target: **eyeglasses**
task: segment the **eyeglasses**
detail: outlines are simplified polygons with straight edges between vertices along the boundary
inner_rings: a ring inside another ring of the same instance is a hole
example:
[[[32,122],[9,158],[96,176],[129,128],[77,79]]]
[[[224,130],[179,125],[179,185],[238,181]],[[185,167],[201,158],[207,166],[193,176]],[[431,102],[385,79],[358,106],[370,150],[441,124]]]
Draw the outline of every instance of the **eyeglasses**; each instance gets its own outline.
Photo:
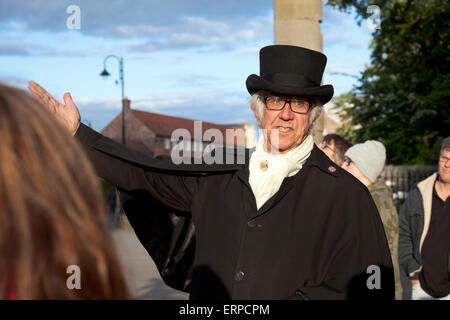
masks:
[[[332,148],[324,141],[323,140],[320,144],[320,145],[323,149],[328,148],[335,153],[337,152]]]
[[[440,159],[440,162],[444,163],[445,166],[446,164],[448,163],[446,162],[450,160],[450,158],[444,156],[440,156],[439,161]]]
[[[350,166],[350,165],[352,161],[350,158],[345,157],[344,160],[345,167],[346,166]]]
[[[300,114],[306,114],[312,106],[312,103],[306,100],[302,99],[289,99],[276,96],[259,96],[263,101],[267,109],[279,111],[283,109],[288,102],[292,112]]]

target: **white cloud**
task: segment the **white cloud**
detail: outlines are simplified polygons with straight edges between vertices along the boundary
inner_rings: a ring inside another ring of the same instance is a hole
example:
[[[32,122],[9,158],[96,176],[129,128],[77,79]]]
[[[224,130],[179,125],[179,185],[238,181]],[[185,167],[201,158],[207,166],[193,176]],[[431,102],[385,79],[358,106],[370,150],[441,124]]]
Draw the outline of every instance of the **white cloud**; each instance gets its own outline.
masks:
[[[162,93],[153,95],[136,97],[131,97],[131,108],[133,109],[192,119],[218,123],[240,123],[244,121],[249,124],[254,122],[254,117],[250,109],[248,96],[243,94],[241,95],[234,92],[191,92],[181,93],[177,92],[175,93]],[[93,121],[94,129],[99,130],[103,128],[116,116],[121,112],[121,104],[119,100],[115,99],[102,99],[78,98],[75,102],[80,109],[81,117],[86,121]]]
[[[321,28],[323,37],[324,45],[330,47],[338,46],[342,47],[346,47],[350,49],[361,49],[366,48],[368,44],[367,40],[371,38],[371,34],[363,28],[358,26],[356,20],[354,19],[355,15],[354,10],[349,13],[343,12],[327,6],[323,6],[323,23],[321,24]]]
[[[150,38],[138,44],[133,44],[128,47],[129,51],[135,53],[143,52],[145,53],[164,50],[183,50],[196,48],[199,49],[211,49],[215,48],[221,51],[232,50],[247,45],[256,41],[272,38],[273,20],[265,16],[261,16],[243,24],[238,24],[233,21],[221,21],[208,19],[201,17],[187,17],[183,19],[180,24],[175,26],[162,28]],[[148,31],[152,32],[156,29],[152,26],[128,26],[127,29],[128,34],[136,35],[140,34],[141,36]]]
[[[257,46],[259,47],[244,47],[237,49],[233,51],[233,54],[238,55],[252,54],[256,54],[260,52],[261,47]]]
[[[27,80],[24,79],[19,77],[11,76],[1,76],[0,79],[0,83],[4,83],[9,85],[23,88],[26,87],[27,83]]]
[[[230,0],[224,1],[198,0],[192,1],[184,0],[168,0],[160,1],[138,0],[131,1],[123,0],[110,1],[106,0],[76,0],[75,4],[80,7],[81,19],[81,32],[92,35],[101,32],[114,34],[116,26],[139,25],[146,25],[150,24],[157,27],[177,25],[185,17],[206,17],[210,20],[223,21],[235,21],[239,19],[249,20],[266,12],[272,8],[273,4],[272,0]],[[0,5],[0,24],[5,25],[12,22],[25,24],[32,30],[48,30],[59,32],[66,29],[65,22],[69,15],[66,10],[69,5],[74,4],[74,0],[60,0],[56,1],[40,0],[1,0]],[[128,32],[126,29],[121,31]]]
[[[9,55],[26,56],[30,54],[30,50],[25,46],[17,44],[12,44],[0,43],[0,55]]]
[[[121,103],[120,99],[104,98],[93,98],[79,97],[81,98],[76,98],[74,102],[78,106],[80,110],[87,109],[94,109],[100,112],[104,110],[120,110],[121,108]]]
[[[272,37],[273,21],[272,0],[248,0],[244,2],[233,0],[211,4],[208,0],[185,1],[166,0],[157,4],[152,1],[135,1],[131,2],[119,1],[110,2],[103,0],[90,1],[78,0],[77,4],[81,9],[81,28],[77,33],[95,39],[102,46],[99,40],[114,41],[121,40],[122,49],[137,58],[147,58],[151,52],[165,50],[179,50],[191,49],[204,50],[212,52],[230,50],[237,46],[248,46],[250,42]],[[47,31],[49,41],[54,43],[66,33],[69,44],[71,35],[64,24],[68,16],[65,10],[72,1],[64,0],[53,2],[38,0],[31,1],[19,0],[2,0],[0,6],[0,27],[5,34],[16,33],[18,38],[29,38]],[[95,54],[99,51],[92,48],[68,49],[53,48],[31,51],[26,47],[21,49],[17,48],[8,48],[8,54],[26,55],[28,54],[82,56]]]

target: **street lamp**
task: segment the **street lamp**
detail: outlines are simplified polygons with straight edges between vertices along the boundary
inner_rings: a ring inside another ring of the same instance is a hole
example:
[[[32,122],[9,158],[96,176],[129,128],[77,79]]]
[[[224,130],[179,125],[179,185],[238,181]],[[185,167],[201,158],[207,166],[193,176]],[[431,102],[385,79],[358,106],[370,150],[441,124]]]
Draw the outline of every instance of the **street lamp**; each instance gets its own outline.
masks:
[[[104,69],[100,74],[100,76],[105,77],[111,76],[110,75],[109,73],[106,69],[106,61],[110,58],[114,58],[118,61],[119,65],[119,78],[121,85],[122,110],[122,143],[126,145],[125,138],[125,108],[124,85],[123,64],[123,58],[115,55],[108,55],[104,60]]]

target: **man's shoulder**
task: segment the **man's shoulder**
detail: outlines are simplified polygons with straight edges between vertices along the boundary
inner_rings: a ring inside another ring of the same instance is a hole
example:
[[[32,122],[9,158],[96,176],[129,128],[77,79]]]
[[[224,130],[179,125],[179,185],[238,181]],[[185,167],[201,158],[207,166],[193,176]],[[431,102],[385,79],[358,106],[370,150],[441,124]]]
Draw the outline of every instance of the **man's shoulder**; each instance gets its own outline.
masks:
[[[385,219],[391,216],[397,216],[397,212],[393,200],[393,195],[391,190],[389,186],[385,183],[384,179],[378,182],[371,188],[372,185],[369,186],[369,191],[375,203],[378,210],[382,216],[385,215]]]
[[[413,185],[410,190],[407,194],[404,202],[400,211],[400,213],[405,212],[420,214],[423,214],[423,195],[419,188],[419,187],[420,182]]]
[[[318,148],[314,147],[310,157],[306,163],[305,167],[312,171],[316,177],[322,181],[321,185],[326,185],[327,190],[339,190],[339,193],[346,193],[359,192],[368,193],[367,187],[351,174],[337,165],[337,164],[332,161]]]
[[[418,187],[418,183],[415,183],[410,189],[407,195],[407,198],[421,198],[422,196]]]
[[[376,181],[368,186],[368,188],[373,198],[380,197],[391,197],[392,199],[392,191],[390,187],[386,184],[386,180],[382,178],[378,178]]]
[[[423,196],[425,192],[432,192],[434,184],[435,180],[436,182],[437,173],[433,173],[433,174],[418,182],[414,184],[413,185],[407,195],[407,199],[412,200],[418,200],[422,201]]]
[[[433,192],[434,184],[437,178],[437,173],[433,173],[433,174],[429,176],[425,179],[417,183],[417,188],[420,192],[422,195],[422,196],[426,194],[430,194]]]
[[[340,177],[345,170],[341,168],[335,163],[330,160],[315,144],[310,155],[307,160],[304,166],[305,170],[307,168],[314,171],[319,170],[318,172],[322,172],[325,174],[324,177]]]

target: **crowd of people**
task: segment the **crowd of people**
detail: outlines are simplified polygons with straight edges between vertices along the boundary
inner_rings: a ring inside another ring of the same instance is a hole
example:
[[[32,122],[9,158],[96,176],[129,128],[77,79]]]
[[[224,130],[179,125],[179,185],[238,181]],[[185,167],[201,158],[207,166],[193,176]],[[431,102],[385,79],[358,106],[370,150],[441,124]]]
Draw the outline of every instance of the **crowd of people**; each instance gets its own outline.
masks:
[[[183,250],[177,251],[174,261],[183,261],[187,286],[191,299],[450,299],[450,214],[449,210],[450,180],[450,137],[443,140],[438,163],[438,172],[412,187],[398,215],[390,188],[381,177],[386,161],[386,147],[379,141],[371,140],[353,145],[338,134],[327,135],[317,147],[312,136],[314,123],[333,94],[333,86],[320,84],[327,57],[321,53],[300,47],[274,45],[263,48],[260,53],[260,75],[249,75],[246,85],[252,98],[250,107],[259,125],[268,134],[261,136],[255,149],[248,153],[244,164],[178,166],[145,156],[107,138],[82,124],[78,110],[70,95],[66,94],[62,105],[37,83],[30,82],[29,89],[37,101],[21,90],[0,84],[0,282],[0,297],[6,299],[129,299],[123,274],[107,228],[105,204],[97,176],[107,180],[129,195],[143,194],[172,210],[189,214],[195,226],[195,254],[190,261]],[[68,266],[77,266],[81,271],[80,285],[74,289],[68,285]],[[373,265],[381,269],[381,286],[368,287]],[[147,234],[144,241],[152,242],[160,234]],[[273,140],[272,132],[278,132],[277,140]]]
[[[376,205],[381,218],[389,245],[394,268],[395,280],[395,299],[400,300],[432,300],[437,299],[450,300],[450,214],[449,210],[450,194],[450,137],[445,138],[442,143],[438,163],[438,172],[431,175],[413,186],[398,214],[393,201],[392,191],[380,175],[384,167],[386,159],[386,153],[384,145],[380,142],[370,140],[360,144],[353,145],[344,138],[336,134],[330,134],[325,136],[320,146],[330,159],[352,174],[367,187]]]

